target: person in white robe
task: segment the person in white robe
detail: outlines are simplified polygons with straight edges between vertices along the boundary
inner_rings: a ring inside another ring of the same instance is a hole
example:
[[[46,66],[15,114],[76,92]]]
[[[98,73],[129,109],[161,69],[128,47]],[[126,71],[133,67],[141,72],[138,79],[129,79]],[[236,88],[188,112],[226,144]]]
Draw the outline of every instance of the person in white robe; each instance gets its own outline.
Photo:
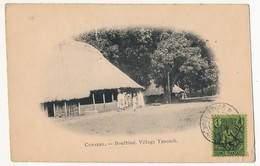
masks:
[[[131,96],[129,92],[127,95],[127,99],[128,107],[132,106],[131,105]]]
[[[117,96],[117,106],[120,112],[121,111],[124,109],[124,98],[123,94],[119,91],[118,95]]]
[[[141,108],[142,107],[145,105],[144,102],[144,97],[142,92],[140,90],[137,94],[138,106],[139,107]]]
[[[137,98],[135,93],[134,92],[132,102],[134,111],[136,111],[137,107]]]

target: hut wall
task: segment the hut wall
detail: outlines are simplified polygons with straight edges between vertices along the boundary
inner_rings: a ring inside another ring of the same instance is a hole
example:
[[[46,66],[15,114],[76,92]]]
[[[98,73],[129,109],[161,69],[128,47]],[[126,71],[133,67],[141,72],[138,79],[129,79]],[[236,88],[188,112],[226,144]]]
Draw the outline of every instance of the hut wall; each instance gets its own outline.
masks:
[[[163,103],[164,101],[164,96],[162,95],[154,95],[150,96],[146,96],[144,97],[145,101],[146,104],[159,103]]]
[[[56,105],[55,108],[55,117],[65,117],[66,115],[64,106],[62,106]]]
[[[48,112],[46,113],[48,117],[54,117],[54,115],[53,104],[49,102],[48,103],[44,103],[43,105],[44,109],[44,111]]]
[[[68,115],[66,116],[78,116],[79,114],[79,112],[78,105],[74,104],[72,105],[67,105],[67,113]]]
[[[86,114],[92,112],[93,112],[93,105],[91,104],[89,105],[81,105],[80,110],[81,108],[81,112],[82,114]],[[117,109],[117,103],[115,102],[108,102],[110,103],[106,103],[106,111],[118,110]],[[98,103],[97,105],[96,103],[96,108],[98,112],[105,112],[104,108],[104,104],[102,103]]]
[[[65,107],[65,103],[63,102],[56,102],[54,103],[55,107],[55,112],[54,114],[54,109],[50,107],[48,111],[48,116],[51,117],[61,117],[72,116],[76,116],[80,115],[79,112],[78,105],[76,104],[66,103],[66,110]]]

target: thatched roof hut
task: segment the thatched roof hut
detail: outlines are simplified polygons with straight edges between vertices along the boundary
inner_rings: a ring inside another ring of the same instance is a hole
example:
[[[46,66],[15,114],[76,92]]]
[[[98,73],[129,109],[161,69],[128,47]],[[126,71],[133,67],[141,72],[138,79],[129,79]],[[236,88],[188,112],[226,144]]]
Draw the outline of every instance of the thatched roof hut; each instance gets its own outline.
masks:
[[[154,83],[154,81],[151,81],[151,83],[148,88],[144,91],[144,96],[153,96],[162,95],[164,94],[164,90],[162,86],[159,86]],[[178,86],[174,84],[173,88],[172,89],[172,93],[176,94],[184,92],[185,91]]]
[[[143,94],[144,94],[146,103],[163,103],[165,101],[164,96],[164,88],[161,86],[155,84],[154,81],[151,81],[151,83],[147,89],[145,90]],[[185,91],[176,85],[175,84],[172,88],[172,95],[179,95],[179,94],[184,92]]]
[[[124,73],[108,61],[98,50],[91,46],[87,44],[81,42],[73,41],[66,41],[61,43],[55,47],[52,55],[49,62],[46,67],[46,78],[47,80],[46,87],[48,90],[45,95],[43,102],[66,101],[73,99],[79,99],[87,97],[91,97],[90,94],[94,94],[96,90],[97,91],[103,91],[104,94],[106,90],[125,88],[140,89],[144,88],[138,84]],[[95,105],[95,96],[93,96],[93,102]],[[103,99],[105,103],[105,98],[103,95]],[[66,109],[66,102],[65,107]]]
[[[151,81],[151,83],[147,89],[145,90],[143,94],[145,95],[143,96],[153,96],[162,95],[164,94],[164,90],[162,86],[159,86],[154,83],[154,81]]]
[[[172,93],[177,94],[184,92],[184,90],[178,86],[174,84],[174,85],[172,89]]]
[[[91,46],[87,44],[81,42],[73,41],[68,41],[60,44],[56,47],[55,53],[52,57],[51,64],[50,62],[49,67],[50,71],[48,73],[52,76],[48,83],[49,91],[45,98],[45,101],[61,100],[65,100],[81,98],[85,97],[89,95],[91,91],[100,90],[110,89],[129,88],[144,88],[133,80],[108,61],[98,50]]]

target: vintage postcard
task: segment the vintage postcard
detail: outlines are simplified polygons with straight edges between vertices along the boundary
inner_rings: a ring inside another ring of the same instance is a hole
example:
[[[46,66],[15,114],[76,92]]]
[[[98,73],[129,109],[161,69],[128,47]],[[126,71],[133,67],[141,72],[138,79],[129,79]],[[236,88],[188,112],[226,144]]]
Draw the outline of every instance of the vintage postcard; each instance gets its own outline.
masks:
[[[254,119],[253,115],[250,40],[249,5],[143,5],[47,4],[6,4],[6,33],[7,55],[11,157],[11,161],[82,162],[255,162],[254,135]]]

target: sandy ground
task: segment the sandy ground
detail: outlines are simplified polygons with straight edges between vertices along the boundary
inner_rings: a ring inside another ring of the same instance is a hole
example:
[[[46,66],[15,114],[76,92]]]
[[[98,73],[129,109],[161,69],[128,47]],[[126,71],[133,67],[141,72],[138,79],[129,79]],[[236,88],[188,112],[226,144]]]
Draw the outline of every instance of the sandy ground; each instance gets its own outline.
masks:
[[[88,134],[97,135],[109,135],[122,134],[133,135],[151,133],[174,132],[190,129],[194,127],[199,127],[199,123],[201,115],[207,106],[211,104],[211,102],[197,102],[193,103],[181,103],[169,104],[157,106],[146,106],[135,111],[131,108],[128,109],[121,112],[113,111],[101,113],[91,114],[83,116],[64,118],[53,119],[54,122],[64,127],[77,132],[83,132]]]

